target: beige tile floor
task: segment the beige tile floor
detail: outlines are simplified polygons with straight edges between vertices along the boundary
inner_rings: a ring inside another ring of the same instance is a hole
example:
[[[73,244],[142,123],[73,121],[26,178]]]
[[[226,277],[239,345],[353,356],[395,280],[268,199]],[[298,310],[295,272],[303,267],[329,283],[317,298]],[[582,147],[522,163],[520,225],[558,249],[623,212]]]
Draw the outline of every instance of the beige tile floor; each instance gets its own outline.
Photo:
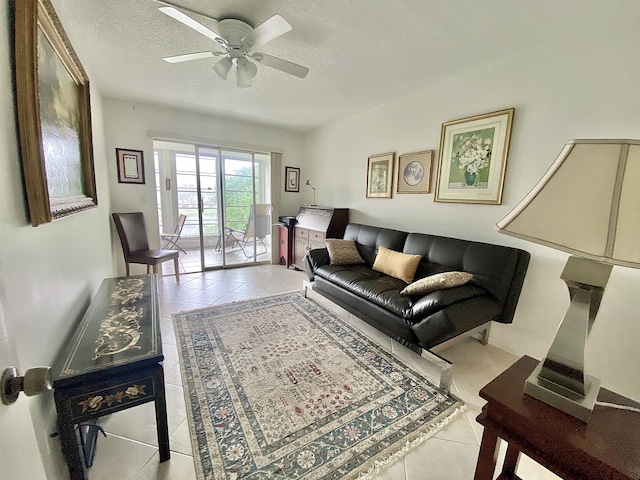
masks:
[[[108,436],[99,438],[95,460],[88,473],[89,480],[189,480],[196,479],[188,430],[178,356],[171,315],[175,312],[300,289],[305,274],[276,265],[264,265],[252,267],[184,275],[180,284],[176,284],[172,276],[160,279],[161,324],[163,339],[164,362],[171,449],[171,460],[162,464],[158,462],[154,409],[151,403],[103,417],[100,422]],[[438,433],[376,476],[380,480],[461,480],[472,479],[483,429],[475,420],[484,402],[478,395],[479,389],[513,363],[517,358],[490,345],[484,346],[474,339],[467,339],[442,352],[441,355],[454,363],[452,392],[467,403],[468,409]],[[422,358],[312,292],[310,297],[323,303],[373,339],[425,374],[437,379],[437,371]],[[521,460],[518,475],[529,480],[546,480],[558,478],[525,457]]]

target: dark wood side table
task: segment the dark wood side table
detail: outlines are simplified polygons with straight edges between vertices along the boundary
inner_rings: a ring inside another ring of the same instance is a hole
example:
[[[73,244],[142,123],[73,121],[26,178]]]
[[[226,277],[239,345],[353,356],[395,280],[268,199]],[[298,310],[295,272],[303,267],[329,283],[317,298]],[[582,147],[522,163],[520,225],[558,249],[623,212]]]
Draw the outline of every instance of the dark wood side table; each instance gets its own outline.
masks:
[[[535,359],[525,356],[482,389],[479,395],[488,402],[476,420],[485,427],[475,474],[475,480],[489,480],[493,478],[500,438],[509,443],[499,480],[519,479],[515,474],[520,452],[525,454],[563,479],[580,480],[640,480],[640,413],[600,406],[596,405],[589,423],[585,423],[523,393],[525,381],[538,363]],[[640,404],[605,389],[601,389],[598,397],[599,401],[640,408]]]
[[[170,455],[163,368],[161,363],[163,359],[158,307],[157,279],[155,274],[105,279],[95,296],[67,346],[59,355],[54,365],[54,394],[63,453],[68,465],[71,480],[82,480],[86,479],[84,462],[80,454],[76,425],[83,423],[92,423],[99,417],[148,402],[155,401],[155,406],[160,462],[169,460]]]

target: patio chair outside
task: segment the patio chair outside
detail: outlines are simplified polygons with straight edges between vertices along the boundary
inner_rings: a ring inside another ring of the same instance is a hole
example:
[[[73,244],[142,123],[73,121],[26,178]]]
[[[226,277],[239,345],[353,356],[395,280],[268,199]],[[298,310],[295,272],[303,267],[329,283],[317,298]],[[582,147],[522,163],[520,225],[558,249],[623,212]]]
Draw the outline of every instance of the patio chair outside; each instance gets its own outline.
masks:
[[[161,240],[165,242],[163,249],[178,249],[187,255],[187,252],[177,243],[180,239],[181,235],[187,216],[183,214],[180,214],[177,224],[173,233],[160,233]]]
[[[259,241],[264,248],[264,252],[259,252],[259,254],[266,253],[268,250],[264,240],[266,236],[271,234],[271,204],[256,204],[255,207],[251,206],[249,218],[245,226],[244,230],[240,230],[225,226],[223,234],[216,245],[216,251],[221,251],[223,244],[226,248],[239,246],[246,258],[253,256],[253,249],[250,248],[253,243]]]

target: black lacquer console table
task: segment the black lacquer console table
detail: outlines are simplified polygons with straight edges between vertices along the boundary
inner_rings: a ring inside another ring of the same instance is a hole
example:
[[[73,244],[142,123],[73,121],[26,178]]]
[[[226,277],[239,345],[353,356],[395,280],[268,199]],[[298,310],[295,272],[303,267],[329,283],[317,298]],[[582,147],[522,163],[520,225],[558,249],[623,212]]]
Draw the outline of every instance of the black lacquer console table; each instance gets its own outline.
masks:
[[[58,426],[64,455],[68,465],[71,480],[85,480],[85,467],[80,451],[76,426],[82,423],[89,423],[101,416],[107,415],[148,402],[155,401],[155,406],[160,462],[168,460],[170,455],[163,368],[161,363],[163,359],[158,307],[157,281],[155,274],[105,279],[67,346],[58,357],[54,366],[54,395],[58,417]]]

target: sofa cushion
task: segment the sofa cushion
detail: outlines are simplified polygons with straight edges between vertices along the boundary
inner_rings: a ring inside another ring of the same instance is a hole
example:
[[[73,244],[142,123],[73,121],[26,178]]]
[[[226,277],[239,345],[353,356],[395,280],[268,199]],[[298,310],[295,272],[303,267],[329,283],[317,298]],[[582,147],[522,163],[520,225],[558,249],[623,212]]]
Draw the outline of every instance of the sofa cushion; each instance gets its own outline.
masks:
[[[366,264],[371,267],[375,260],[378,248],[381,246],[398,251],[402,251],[408,234],[407,232],[364,225],[356,224],[349,224],[346,228],[343,238],[353,240],[357,243],[359,251]],[[404,252],[408,254],[413,252]]]
[[[364,265],[346,265],[342,266],[324,265],[316,269],[315,275],[325,279],[336,285],[348,290],[353,294],[372,302],[380,307],[401,317],[412,309],[412,297],[400,296],[399,292],[405,285],[404,281],[374,270]]]
[[[464,272],[455,272],[445,272],[429,276],[415,281],[403,289],[400,293],[402,295],[423,295],[437,290],[451,288],[457,286],[463,285],[469,281],[474,275]]]
[[[436,291],[419,298],[400,295],[400,290],[405,286],[404,281],[373,270],[365,265],[352,265],[338,266],[322,265],[315,271],[316,275],[363,298],[388,311],[402,318],[404,322],[411,324],[418,322],[425,317],[457,303],[488,295],[483,289],[469,284],[454,288]]]
[[[483,297],[488,297],[487,292],[478,287],[467,284],[465,285],[449,289],[438,290],[417,298],[412,301],[410,310],[405,312],[404,319],[412,324],[439,311],[450,307],[457,304],[462,304],[472,299]],[[400,298],[407,298],[406,296]]]
[[[407,283],[413,282],[416,270],[421,259],[421,255],[410,255],[399,252],[380,246],[373,266],[373,270],[384,273],[395,278],[402,280]]]
[[[340,265],[361,264],[365,263],[358,251],[354,240],[333,239],[327,239],[325,243],[330,259],[330,265]]]

